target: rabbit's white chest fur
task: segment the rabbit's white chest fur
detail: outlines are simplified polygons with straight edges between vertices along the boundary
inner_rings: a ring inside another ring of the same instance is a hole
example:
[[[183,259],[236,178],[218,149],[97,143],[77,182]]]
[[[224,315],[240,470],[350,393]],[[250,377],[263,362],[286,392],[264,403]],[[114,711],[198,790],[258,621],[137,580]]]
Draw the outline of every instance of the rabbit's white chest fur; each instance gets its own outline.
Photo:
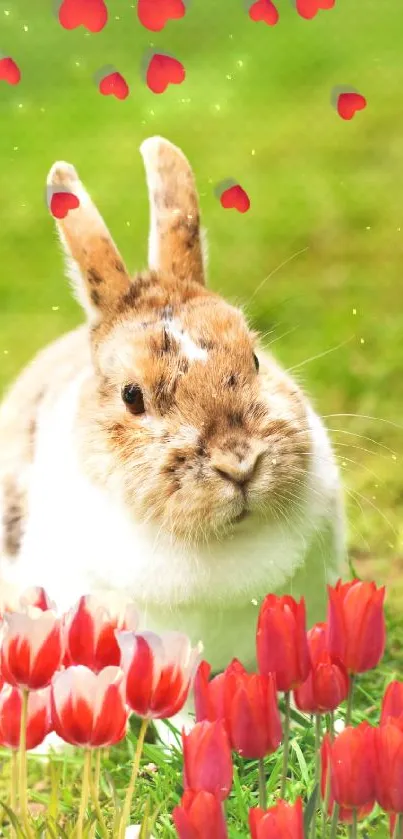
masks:
[[[73,429],[80,389],[88,373],[84,372],[72,382],[58,401],[41,416],[38,426],[35,458],[29,483],[29,517],[19,558],[8,566],[7,575],[11,584],[23,588],[31,584],[44,585],[61,609],[66,609],[81,595],[96,590],[120,590],[139,604],[145,626],[157,630],[172,628],[186,631],[194,642],[201,640],[214,669],[222,668],[234,655],[251,664],[254,654],[254,635],[259,603],[268,591],[288,591],[296,595],[307,594],[310,619],[323,618],[326,584],[337,576],[344,549],[343,524],[339,494],[339,479],[326,433],[319,419],[310,411],[314,450],[303,507],[295,520],[265,522],[252,516],[237,525],[231,537],[198,547],[179,546],[155,526],[133,522],[117,504],[85,476],[76,454]]]

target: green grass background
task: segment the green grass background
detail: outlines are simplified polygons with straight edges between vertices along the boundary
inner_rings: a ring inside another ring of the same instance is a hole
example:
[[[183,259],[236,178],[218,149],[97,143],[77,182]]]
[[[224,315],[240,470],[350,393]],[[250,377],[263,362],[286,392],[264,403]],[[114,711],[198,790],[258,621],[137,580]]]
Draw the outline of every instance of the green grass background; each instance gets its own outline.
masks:
[[[50,0],[0,0],[0,50],[22,66],[20,86],[0,85],[0,390],[4,389],[39,347],[79,322],[83,315],[70,295],[45,198],[46,173],[56,158],[73,162],[101,210],[128,264],[134,269],[145,265],[149,208],[139,146],[144,138],[159,133],[181,146],[193,164],[201,196],[203,218],[209,232],[211,286],[243,305],[283,365],[292,368],[330,427],[346,482],[351,552],[361,571],[389,584],[389,601],[397,603],[403,594],[403,419],[403,116],[402,7],[397,0],[336,0],[336,7],[307,22],[299,17],[289,0],[278,0],[280,23],[274,28],[249,21],[243,0],[191,0],[185,20],[170,23],[163,32],[153,34],[140,27],[133,3],[109,0],[110,24],[95,36],[82,29],[68,32],[60,28]],[[142,57],[151,47],[172,53],[186,65],[186,82],[157,97],[148,90],[141,76]],[[353,85],[368,98],[368,107],[350,122],[342,121],[330,103],[333,86]],[[251,197],[251,210],[244,215],[222,210],[213,188],[228,177],[238,179]],[[131,85],[127,101],[101,97],[92,79],[97,69],[113,63]],[[240,780],[231,813],[237,824],[245,821],[248,782]],[[295,752],[296,775],[303,784],[304,766]],[[389,655],[399,649],[400,630],[395,629]],[[393,656],[381,678],[390,679]],[[377,709],[368,693],[368,714]],[[378,837],[387,835],[383,820]]]
[[[74,163],[103,213],[129,265],[137,269],[145,265],[148,218],[147,193],[138,147],[143,139],[158,132],[181,146],[194,164],[210,246],[210,284],[244,306],[254,321],[266,334],[282,364],[294,371],[323,415],[348,414],[328,417],[346,481],[351,550],[364,561],[365,571],[391,583],[391,598],[403,592],[400,574],[403,563],[402,401],[403,339],[403,132],[401,34],[403,12],[397,0],[337,0],[335,8],[309,21],[299,18],[290,0],[278,0],[280,22],[275,28],[249,21],[243,0],[191,0],[185,20],[170,23],[161,33],[150,33],[138,23],[134,4],[120,0],[109,1],[110,23],[99,35],[80,29],[69,32],[60,27],[49,0],[0,0],[0,48],[22,67],[22,82],[14,88],[0,82],[0,388],[5,387],[37,348],[80,321],[81,313],[69,292],[44,195],[46,174],[53,161],[62,158]],[[172,53],[186,65],[185,83],[159,96],[150,93],[140,74],[144,55],[151,47]],[[330,103],[333,86],[353,85],[368,98],[368,107],[350,122],[342,121]],[[251,209],[245,216],[221,208],[214,191],[215,184],[228,177],[238,179],[251,197]],[[92,77],[105,64],[114,64],[130,84],[130,97],[124,102],[100,96]]]

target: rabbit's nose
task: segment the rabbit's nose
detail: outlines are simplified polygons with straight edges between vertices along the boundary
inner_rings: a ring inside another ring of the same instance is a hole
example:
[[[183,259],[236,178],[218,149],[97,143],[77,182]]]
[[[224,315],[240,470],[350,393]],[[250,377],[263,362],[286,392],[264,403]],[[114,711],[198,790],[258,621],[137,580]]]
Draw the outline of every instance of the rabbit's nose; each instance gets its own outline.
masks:
[[[250,480],[254,473],[259,460],[261,456],[261,452],[251,452],[241,457],[235,453],[229,452],[215,452],[212,458],[212,465],[214,469],[223,479],[228,480],[242,487]]]

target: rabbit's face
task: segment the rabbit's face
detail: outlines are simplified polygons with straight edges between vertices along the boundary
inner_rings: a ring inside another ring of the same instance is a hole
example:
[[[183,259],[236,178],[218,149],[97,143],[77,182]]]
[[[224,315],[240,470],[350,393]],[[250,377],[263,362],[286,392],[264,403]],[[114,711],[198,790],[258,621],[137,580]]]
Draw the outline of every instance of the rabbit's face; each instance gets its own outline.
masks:
[[[303,400],[298,391],[272,361],[261,355],[241,312],[195,284],[186,288],[185,301],[170,282],[150,273],[141,277],[143,291],[132,300],[128,295],[115,318],[94,330],[94,359],[97,372],[96,388],[92,398],[96,400],[96,427],[88,432],[96,448],[109,452],[108,472],[121,486],[125,501],[135,516],[155,520],[173,533],[191,540],[202,539],[234,527],[248,514],[259,511],[265,516],[280,515],[282,509],[297,501],[304,479],[309,451],[309,437]],[[155,307],[156,296],[160,305]]]
[[[108,489],[138,518],[155,520],[161,528],[192,542],[238,527],[241,519],[252,512],[283,518],[283,509],[297,503],[303,491],[310,449],[310,435],[304,400],[298,389],[270,358],[261,354],[241,312],[205,288],[203,251],[198,200],[192,170],[180,150],[158,137],[146,141],[142,147],[150,198],[149,270],[131,279],[101,217],[72,167],[64,162],[53,165],[47,184],[53,189],[67,189],[77,196],[80,204],[57,223],[76,294],[88,312],[94,363],[94,377],[83,392],[77,426],[81,461],[91,478]]]

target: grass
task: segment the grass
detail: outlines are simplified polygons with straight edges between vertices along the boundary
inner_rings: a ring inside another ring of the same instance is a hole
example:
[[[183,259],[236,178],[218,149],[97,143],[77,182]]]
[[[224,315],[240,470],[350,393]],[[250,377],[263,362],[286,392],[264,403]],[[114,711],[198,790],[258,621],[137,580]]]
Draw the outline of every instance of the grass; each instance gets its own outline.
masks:
[[[401,278],[403,215],[403,136],[401,36],[401,9],[396,0],[337,0],[335,8],[307,22],[298,17],[289,0],[278,0],[280,23],[274,29],[248,21],[243,0],[192,0],[186,18],[155,35],[141,28],[127,0],[109,0],[110,23],[98,36],[79,29],[68,33],[59,26],[49,0],[0,0],[0,50],[13,56],[22,68],[22,83],[14,89],[0,82],[0,390],[4,389],[37,349],[83,318],[69,292],[44,198],[45,175],[55,159],[72,160],[102,211],[129,265],[140,267],[145,263],[148,215],[146,190],[138,146],[148,135],[163,134],[182,147],[194,165],[204,221],[209,230],[211,286],[243,305],[285,367],[294,371],[329,425],[345,480],[350,550],[361,574],[387,583],[390,627],[388,654],[382,669],[362,681],[359,713],[376,718],[382,687],[402,662],[398,612],[403,596],[403,490],[402,450],[403,286]],[[139,788],[164,805],[156,835],[174,836],[167,814],[180,795],[180,764],[176,755],[168,763],[157,748],[149,745],[144,760],[157,764],[158,772],[141,780]],[[155,97],[140,78],[143,55],[153,46],[174,54],[186,65],[186,83]],[[254,767],[241,768],[228,808],[233,839],[244,829],[246,808],[257,799]],[[368,98],[368,108],[349,123],[340,120],[330,102],[333,86],[352,83]],[[131,96],[123,102],[100,96],[92,79],[96,70],[113,62],[130,83]],[[243,216],[222,209],[214,193],[215,184],[229,177],[238,178],[251,197],[251,210]],[[292,794],[298,794],[305,772],[312,773],[312,732],[296,727],[294,736],[302,751],[292,750]],[[77,755],[63,757],[60,807],[68,811],[76,799],[81,770]],[[129,744],[111,755],[107,764],[110,777],[119,792],[126,784]],[[386,826],[375,812],[368,826],[368,836],[384,838]],[[31,757],[31,777],[42,785],[47,783],[40,763]],[[45,793],[38,787],[35,797],[40,804]],[[277,757],[267,763],[272,771]]]

